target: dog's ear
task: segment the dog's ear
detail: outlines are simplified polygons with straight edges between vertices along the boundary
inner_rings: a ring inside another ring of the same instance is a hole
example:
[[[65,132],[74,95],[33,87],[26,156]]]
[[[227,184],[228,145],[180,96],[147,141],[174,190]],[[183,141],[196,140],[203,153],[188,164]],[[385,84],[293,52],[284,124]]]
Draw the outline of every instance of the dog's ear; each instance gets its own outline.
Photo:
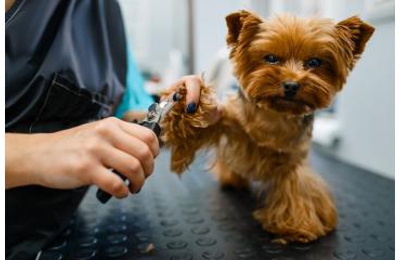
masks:
[[[375,29],[370,25],[364,22],[357,16],[353,16],[340,22],[336,26],[337,31],[339,40],[343,45],[345,49],[351,49],[347,53],[348,58],[352,60],[350,68],[351,69],[364,51],[366,44],[371,37]]]
[[[231,46],[235,45],[238,42],[240,33],[246,28],[249,28],[258,29],[258,24],[262,23],[262,18],[259,17],[253,13],[250,12],[245,10],[241,10],[241,11],[229,14],[226,18],[227,28],[228,26],[228,32],[226,40],[228,45]]]

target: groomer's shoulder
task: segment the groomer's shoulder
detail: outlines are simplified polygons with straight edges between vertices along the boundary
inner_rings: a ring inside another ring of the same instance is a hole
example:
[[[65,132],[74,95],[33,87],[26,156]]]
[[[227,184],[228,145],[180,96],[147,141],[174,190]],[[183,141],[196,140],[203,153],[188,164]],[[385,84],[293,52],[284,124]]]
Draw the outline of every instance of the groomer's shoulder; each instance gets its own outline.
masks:
[[[15,0],[5,0],[5,11],[7,12],[13,4],[14,4]]]

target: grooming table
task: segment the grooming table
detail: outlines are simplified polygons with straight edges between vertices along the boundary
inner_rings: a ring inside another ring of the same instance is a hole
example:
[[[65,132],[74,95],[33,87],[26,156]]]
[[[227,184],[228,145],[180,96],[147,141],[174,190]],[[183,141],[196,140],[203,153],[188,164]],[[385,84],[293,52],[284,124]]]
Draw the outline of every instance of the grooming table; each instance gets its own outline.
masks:
[[[96,189],[91,188],[71,221],[68,229],[55,240],[53,244],[43,251],[40,260],[75,259],[131,259],[150,260],[154,259],[171,260],[217,260],[221,259],[234,260],[238,259],[295,260],[343,260],[394,259],[395,222],[394,215],[394,181],[381,177],[330,158],[316,152],[312,152],[311,160],[314,167],[330,185],[335,196],[339,214],[339,224],[337,230],[316,242],[309,244],[291,244],[284,246],[270,243],[272,235],[264,232],[259,224],[252,219],[251,213],[257,206],[256,200],[252,192],[225,190],[220,189],[217,182],[205,171],[207,164],[204,156],[199,156],[188,172],[179,179],[177,175],[169,173],[170,154],[164,150],[158,157],[155,172],[148,180],[140,193],[122,200],[111,199],[106,205],[100,204],[95,197]]]

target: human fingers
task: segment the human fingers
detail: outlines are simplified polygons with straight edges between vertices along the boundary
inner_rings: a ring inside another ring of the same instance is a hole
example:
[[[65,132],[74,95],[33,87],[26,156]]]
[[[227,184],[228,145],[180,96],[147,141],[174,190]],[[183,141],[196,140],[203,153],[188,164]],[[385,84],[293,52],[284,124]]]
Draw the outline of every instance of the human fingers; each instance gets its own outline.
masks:
[[[145,127],[138,124],[128,123],[129,122],[119,121],[121,129],[131,136],[135,137],[144,143],[148,146],[154,158],[155,157],[159,154],[159,148],[160,150],[158,138],[155,133],[151,130]]]
[[[128,134],[123,131],[121,133],[117,135],[119,136],[114,138],[112,145],[116,148],[126,153],[132,157],[139,161],[144,171],[145,177],[147,177],[153,172],[154,166],[154,157],[153,153],[148,145],[144,142],[139,139]]]
[[[186,97],[186,112],[190,114],[192,114],[196,111],[197,107],[200,97],[201,86],[202,82],[200,78],[197,76],[188,76],[183,78],[186,89],[187,90]]]
[[[104,167],[100,166],[93,168],[91,175],[91,183],[97,186],[102,190],[118,198],[123,198],[128,196],[129,192],[129,190],[127,186],[126,186],[121,178]]]
[[[143,168],[141,163],[138,159],[131,156],[117,149],[110,149],[110,153],[107,157],[103,158],[103,163],[107,168],[112,168],[121,174],[125,176],[129,180],[130,186],[130,191],[135,194],[141,188],[144,183],[146,176]]]
[[[147,144],[155,158],[159,152],[159,144],[158,139],[154,132],[147,128],[140,125],[123,121],[114,117],[110,117],[95,123],[93,129],[91,133],[92,137],[97,136],[101,140],[106,140],[109,142],[114,142],[122,135],[121,130],[122,130],[129,135],[138,139]]]

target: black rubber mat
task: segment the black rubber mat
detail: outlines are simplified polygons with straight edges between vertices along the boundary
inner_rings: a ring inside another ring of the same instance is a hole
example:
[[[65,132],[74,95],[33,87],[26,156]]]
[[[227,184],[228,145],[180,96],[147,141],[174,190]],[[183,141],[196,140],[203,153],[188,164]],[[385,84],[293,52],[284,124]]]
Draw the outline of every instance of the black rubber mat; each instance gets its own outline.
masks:
[[[325,157],[316,153],[312,153],[312,163],[317,171],[328,181],[335,194],[339,213],[339,226],[333,233],[311,244],[293,244],[283,246],[270,243],[271,235],[263,231],[260,225],[252,219],[251,214],[256,204],[251,192],[221,191],[218,185],[204,169],[206,165],[204,157],[200,157],[191,168],[190,172],[183,175],[181,179],[169,172],[169,154],[165,150],[157,159],[156,171],[149,179],[140,193],[123,200],[112,199],[107,205],[101,205],[95,198],[95,189],[91,189],[68,228],[48,249],[43,251],[40,259],[136,259],[146,260],[157,259],[186,260],[205,259],[211,260],[224,259],[233,260],[237,259],[310,260],[394,259],[394,181],[389,180]]]

